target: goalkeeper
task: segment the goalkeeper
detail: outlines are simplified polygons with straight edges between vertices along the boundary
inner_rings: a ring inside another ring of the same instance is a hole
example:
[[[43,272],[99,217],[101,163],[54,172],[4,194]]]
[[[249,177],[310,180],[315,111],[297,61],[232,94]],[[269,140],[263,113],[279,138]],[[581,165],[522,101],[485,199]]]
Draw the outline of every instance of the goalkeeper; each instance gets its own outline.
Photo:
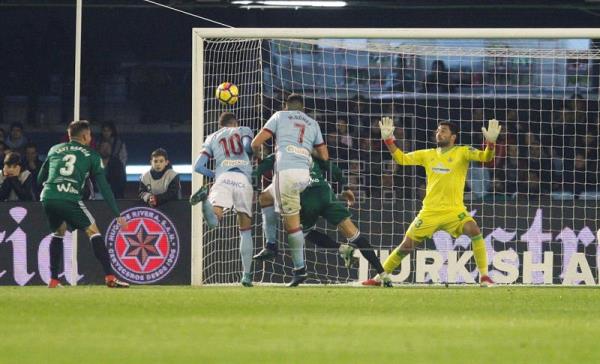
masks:
[[[325,171],[329,174],[332,181],[345,185],[344,177],[341,170],[336,165],[329,162],[314,158],[310,171],[311,183],[300,195],[301,210],[300,219],[305,235],[305,239],[320,247],[338,249],[345,262],[346,267],[350,267],[352,260],[354,249],[358,248],[362,254],[376,270],[378,274],[384,274],[383,267],[374,252],[372,247],[351,220],[351,214],[346,205],[338,200],[330,185],[325,178]],[[262,261],[274,258],[277,253],[277,226],[278,218],[273,205],[273,183],[259,195],[259,202],[261,206],[263,218],[263,230],[266,236],[267,244],[263,250],[253,257],[256,260]],[[335,225],[343,236],[348,240],[349,244],[339,244],[327,235],[314,229],[320,216],[324,217],[328,223]],[[261,177],[273,169],[275,158],[273,153],[261,162],[253,173],[253,181],[259,181]],[[351,206],[354,202],[354,196],[351,190],[345,190],[342,194]]]
[[[479,274],[480,286],[492,286],[493,282],[488,275],[488,265],[485,244],[479,227],[467,210],[463,202],[463,194],[469,161],[490,162],[495,156],[495,143],[502,128],[497,120],[490,120],[488,128],[481,128],[487,144],[484,152],[471,147],[455,145],[459,128],[455,124],[445,121],[439,123],[436,132],[437,148],[420,150],[405,154],[395,144],[393,119],[384,117],[379,123],[381,135],[395,162],[401,165],[416,165],[425,167],[427,180],[426,193],[421,210],[409,227],[402,242],[389,256],[383,265],[386,274],[379,274],[374,278],[363,282],[364,285],[388,285],[389,274],[399,266],[403,258],[414,250],[415,246],[439,230],[443,230],[455,237],[465,234],[469,236],[472,242],[472,248]]]

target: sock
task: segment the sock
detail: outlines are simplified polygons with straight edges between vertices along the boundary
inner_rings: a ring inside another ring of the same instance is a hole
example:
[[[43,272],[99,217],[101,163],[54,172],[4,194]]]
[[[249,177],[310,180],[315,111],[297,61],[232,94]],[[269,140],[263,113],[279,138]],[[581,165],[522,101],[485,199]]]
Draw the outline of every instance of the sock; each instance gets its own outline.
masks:
[[[291,258],[292,258],[294,269],[300,269],[304,267],[304,236],[302,231],[299,230],[293,233],[288,234],[288,243],[290,247]]]
[[[240,252],[243,270],[244,273],[250,273],[251,271],[252,260],[253,250],[253,243],[252,239],[251,228],[246,230],[240,230]]]
[[[359,250],[363,256],[376,270],[378,274],[384,272],[384,269],[380,261],[373,250],[373,247],[369,243],[366,238],[359,233],[358,237],[354,238],[353,240],[349,240],[349,243],[354,244]]]
[[[52,239],[51,239],[49,248],[50,258],[50,270],[52,279],[58,279],[60,273],[61,267],[61,263],[63,260],[63,237],[61,236],[52,235]]]
[[[480,277],[488,274],[488,269],[487,254],[486,250],[485,243],[481,234],[480,234],[470,239],[472,240],[472,248],[475,259],[476,264],[480,274]]]
[[[408,254],[404,251],[401,251],[398,246],[388,257],[383,264],[384,271],[387,273],[391,273],[399,266],[400,266],[402,259]]]
[[[202,202],[202,209],[204,218],[209,228],[214,228],[218,226],[219,222],[217,217],[213,210],[213,207],[209,200],[207,199]]]
[[[325,234],[315,230],[311,230],[307,235],[306,233],[305,239],[318,246],[324,248],[337,249],[340,245],[335,241]]]
[[[96,257],[101,264],[103,268],[105,275],[113,275],[113,271],[110,262],[110,258],[102,236],[99,234],[95,234],[90,239],[95,257]]]
[[[262,212],[263,230],[266,237],[267,243],[277,243],[277,228],[279,217],[275,211],[273,206],[269,206],[261,208]]]

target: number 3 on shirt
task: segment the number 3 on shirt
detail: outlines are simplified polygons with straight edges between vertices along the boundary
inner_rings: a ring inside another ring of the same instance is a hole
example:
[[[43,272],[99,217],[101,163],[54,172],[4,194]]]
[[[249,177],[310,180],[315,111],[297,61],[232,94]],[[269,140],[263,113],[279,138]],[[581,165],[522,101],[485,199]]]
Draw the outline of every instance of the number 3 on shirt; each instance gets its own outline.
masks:
[[[62,159],[65,163],[64,167],[63,167],[59,169],[59,173],[64,176],[71,176],[74,170],[74,163],[75,165],[77,159],[76,155],[70,154],[66,154]]]
[[[305,131],[305,124],[298,123],[294,123],[294,127],[301,129],[299,131],[298,142],[301,143],[303,142],[303,139]]]

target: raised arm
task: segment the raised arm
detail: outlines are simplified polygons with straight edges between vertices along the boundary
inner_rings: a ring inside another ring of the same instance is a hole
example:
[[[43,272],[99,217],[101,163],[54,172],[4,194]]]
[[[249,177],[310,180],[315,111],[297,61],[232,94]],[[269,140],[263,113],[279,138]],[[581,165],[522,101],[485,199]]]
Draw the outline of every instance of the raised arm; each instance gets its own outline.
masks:
[[[196,160],[194,164],[194,171],[203,175],[209,178],[214,178],[215,176],[214,172],[207,168],[206,166],[209,160],[210,159],[208,154],[204,152],[200,154],[200,155]]]
[[[501,127],[496,119],[491,119],[493,120],[489,120],[488,128],[482,127],[482,132],[485,138],[486,142],[486,147],[484,151],[478,150],[474,148],[470,148],[467,156],[468,160],[472,161],[489,162],[494,158],[495,154],[495,144],[499,135],[501,131]]]
[[[252,141],[251,144],[251,148],[254,154],[254,155],[259,156],[263,155],[262,152],[263,144],[267,141],[272,138],[273,135],[271,131],[263,128],[256,136]]]
[[[330,158],[329,157],[327,146],[324,144],[317,146],[314,149],[314,156],[321,160],[326,161]]]
[[[395,162],[400,165],[422,165],[421,158],[419,158],[419,151],[408,153],[404,153],[401,149],[396,146],[395,141],[394,132],[395,128],[393,124],[393,120],[389,117],[385,117],[379,122],[379,126],[381,131],[381,136],[384,142],[391,154]]]

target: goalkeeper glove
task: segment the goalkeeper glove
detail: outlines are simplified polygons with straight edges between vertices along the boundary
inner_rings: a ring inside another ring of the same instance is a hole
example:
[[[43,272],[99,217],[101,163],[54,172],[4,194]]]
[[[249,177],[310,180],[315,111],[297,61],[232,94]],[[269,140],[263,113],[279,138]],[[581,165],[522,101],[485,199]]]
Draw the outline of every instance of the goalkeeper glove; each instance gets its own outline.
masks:
[[[393,119],[389,117],[384,117],[379,121],[379,125],[382,139],[384,140],[386,144],[391,143],[393,143],[394,137],[394,131],[395,129]]]
[[[497,142],[496,141],[500,133],[501,129],[501,127],[496,119],[491,119],[493,120],[489,120],[488,127],[489,128],[482,127],[482,132],[487,142],[492,143],[492,144]]]

